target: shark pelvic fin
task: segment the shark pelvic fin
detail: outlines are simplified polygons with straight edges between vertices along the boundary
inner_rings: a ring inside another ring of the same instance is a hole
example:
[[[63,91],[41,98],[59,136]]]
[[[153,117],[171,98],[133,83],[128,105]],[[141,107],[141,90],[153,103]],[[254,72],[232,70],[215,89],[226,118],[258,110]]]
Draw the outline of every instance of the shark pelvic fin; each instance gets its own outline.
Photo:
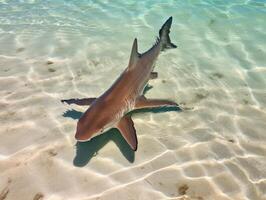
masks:
[[[129,65],[129,69],[130,68],[134,67],[134,65],[138,60],[140,56],[140,54],[138,52],[138,47],[137,40],[135,37],[133,44],[130,57],[129,63],[128,67]]]
[[[143,96],[140,96],[136,101],[135,105],[135,109],[153,108],[162,107],[178,107],[178,104],[174,102],[169,100],[159,99],[147,99]]]
[[[137,149],[137,140],[136,131],[134,127],[134,124],[130,116],[124,116],[118,123],[116,127],[120,132],[124,138],[130,146],[132,149],[132,150],[136,151]]]

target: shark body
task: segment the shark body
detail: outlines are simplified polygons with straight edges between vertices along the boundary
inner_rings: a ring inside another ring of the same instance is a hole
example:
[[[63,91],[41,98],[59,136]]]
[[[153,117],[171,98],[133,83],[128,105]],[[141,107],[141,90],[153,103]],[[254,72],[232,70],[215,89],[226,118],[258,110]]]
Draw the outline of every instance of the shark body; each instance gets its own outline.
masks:
[[[138,53],[138,48],[137,39],[134,40],[131,52],[129,63],[127,67],[109,89],[97,98],[73,99],[63,100],[61,101],[69,104],[90,105],[90,106],[78,121],[75,137],[79,142],[87,141],[98,135],[102,134],[111,128],[117,128],[130,146],[135,152],[137,149],[137,140],[136,131],[134,127],[134,123],[128,113],[133,110],[137,109],[173,106],[178,106],[176,103],[168,100],[160,99],[148,99],[144,97],[143,91],[149,80],[149,79],[157,77],[157,73],[153,71],[155,62],[162,50],[173,48],[177,47],[171,41],[169,35],[172,22],[172,16],[162,26],[159,32],[159,36],[153,46],[149,50],[142,54]]]

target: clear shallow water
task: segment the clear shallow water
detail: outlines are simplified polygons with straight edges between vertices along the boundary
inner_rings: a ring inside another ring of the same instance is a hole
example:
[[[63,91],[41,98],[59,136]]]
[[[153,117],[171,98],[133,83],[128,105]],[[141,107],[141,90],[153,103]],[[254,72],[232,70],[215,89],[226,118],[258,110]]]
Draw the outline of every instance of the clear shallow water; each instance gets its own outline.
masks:
[[[266,90],[266,47],[266,14],[265,1],[147,1],[141,2],[125,1],[11,1],[0,1],[0,93],[2,97],[0,101],[0,197],[7,199],[155,199],[265,199],[266,183],[266,134]],[[134,155],[117,132],[106,133],[97,139],[87,143],[75,145],[74,135],[77,119],[86,108],[62,105],[59,100],[65,98],[98,96],[107,89],[127,65],[133,38],[138,37],[140,52],[144,51],[152,45],[161,25],[169,16],[173,16],[171,35],[172,41],[178,45],[177,49],[162,53],[156,65],[159,78],[149,82],[154,87],[146,93],[146,97],[167,98],[174,100],[182,105],[193,109],[182,112],[138,113],[133,116],[139,140],[139,149]]]

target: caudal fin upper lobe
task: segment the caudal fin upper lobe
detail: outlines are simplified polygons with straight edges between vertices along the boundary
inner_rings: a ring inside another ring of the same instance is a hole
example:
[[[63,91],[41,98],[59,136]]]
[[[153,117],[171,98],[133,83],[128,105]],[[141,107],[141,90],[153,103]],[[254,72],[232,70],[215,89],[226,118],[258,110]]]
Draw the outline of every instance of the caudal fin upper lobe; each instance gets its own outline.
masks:
[[[161,46],[161,51],[164,51],[166,49],[176,48],[177,46],[171,42],[171,40],[169,36],[171,26],[172,22],[172,17],[170,17],[163,25],[159,31],[159,36],[161,41],[162,47]]]

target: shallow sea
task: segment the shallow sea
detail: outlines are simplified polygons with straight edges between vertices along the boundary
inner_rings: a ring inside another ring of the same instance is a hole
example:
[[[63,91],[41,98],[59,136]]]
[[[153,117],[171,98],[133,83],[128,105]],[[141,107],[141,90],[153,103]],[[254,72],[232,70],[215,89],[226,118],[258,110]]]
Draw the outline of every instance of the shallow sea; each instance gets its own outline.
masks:
[[[102,0],[95,1],[89,0],[0,0],[0,194],[0,200],[54,200],[125,199],[226,200],[262,200],[266,198],[266,0],[182,0],[148,1],[118,0],[114,1]],[[155,70],[160,74],[158,78],[150,81],[146,97],[172,99],[187,109],[180,112],[173,110],[162,110],[151,112],[139,112],[132,115],[137,132],[139,144],[137,153],[132,151],[117,131],[112,130],[86,143],[76,143],[74,136],[77,120],[87,107],[65,105],[60,103],[61,99],[72,98],[97,97],[108,88],[127,66],[133,39],[138,38],[140,52],[146,51],[154,42],[160,27],[169,16],[173,16],[171,39],[179,47],[160,54]]]

